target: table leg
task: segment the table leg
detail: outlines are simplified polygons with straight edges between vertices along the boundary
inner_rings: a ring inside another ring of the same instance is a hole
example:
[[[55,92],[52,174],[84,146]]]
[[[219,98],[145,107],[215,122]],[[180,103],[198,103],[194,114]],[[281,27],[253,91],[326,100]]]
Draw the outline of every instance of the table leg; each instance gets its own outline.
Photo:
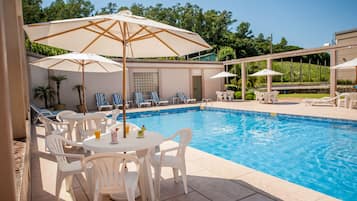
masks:
[[[142,194],[142,200],[145,201],[147,200],[152,201],[156,201],[153,184],[151,168],[150,159],[149,153],[150,155],[150,153],[148,149],[144,150],[141,150],[136,152],[138,157],[144,157],[144,161],[143,166],[141,169],[142,170],[140,174],[140,182],[146,185],[143,188],[144,190]]]

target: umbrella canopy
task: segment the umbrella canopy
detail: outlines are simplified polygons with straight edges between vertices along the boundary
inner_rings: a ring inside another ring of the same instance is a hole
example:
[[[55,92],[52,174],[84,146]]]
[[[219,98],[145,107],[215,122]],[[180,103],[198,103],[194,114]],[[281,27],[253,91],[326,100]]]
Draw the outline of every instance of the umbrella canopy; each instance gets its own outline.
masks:
[[[224,72],[221,72],[215,75],[210,77],[210,79],[224,78],[229,77],[234,77],[238,75],[234,74],[228,72],[222,71]]]
[[[249,75],[250,76],[270,76],[279,75],[283,75],[282,73],[278,72],[268,69],[264,69],[262,70],[261,70],[253,74]]]
[[[113,72],[122,71],[121,65],[114,61],[94,54],[78,53],[72,52],[74,53],[70,53],[61,55],[46,57],[35,61],[30,64],[43,68],[54,70],[72,71],[77,72],[82,72],[82,81],[83,91],[82,95],[84,108],[84,114],[86,110],[85,87],[84,72],[99,72],[108,73]]]
[[[116,14],[106,15],[101,15],[83,18],[62,20],[29,25],[25,25],[24,28],[30,40],[34,42],[57,47],[72,51],[81,52],[88,52],[102,55],[124,57],[123,44],[125,43],[127,50],[125,57],[145,58],[150,57],[160,57],[181,56],[212,48],[196,33],[151,20],[143,17],[132,15],[130,11],[122,11]]]
[[[91,17],[72,19],[25,25],[24,28],[30,40],[34,42],[79,52],[87,52],[111,56],[118,56],[123,58],[123,127],[125,128],[126,120],[126,111],[125,107],[126,101],[126,69],[126,57],[142,58],[155,57],[182,56],[212,48],[196,33],[151,20],[143,17],[132,15],[130,11],[122,11],[116,14],[106,15],[100,15]],[[126,136],[126,129],[123,130],[124,139]]]
[[[357,66],[357,58],[353,59],[349,61],[342,63],[331,68],[334,69],[355,69]]]

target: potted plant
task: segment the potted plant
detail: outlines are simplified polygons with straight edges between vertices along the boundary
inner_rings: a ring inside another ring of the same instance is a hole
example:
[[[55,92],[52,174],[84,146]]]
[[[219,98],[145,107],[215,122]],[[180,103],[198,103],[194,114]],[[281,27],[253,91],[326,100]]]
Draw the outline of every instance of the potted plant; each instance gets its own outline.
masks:
[[[54,105],[56,111],[57,110],[63,110],[65,109],[65,105],[63,104],[61,104],[60,97],[60,85],[62,81],[67,79],[68,78],[64,75],[59,75],[57,76],[51,76],[50,79],[54,81],[56,84],[56,90],[57,104]]]
[[[77,91],[78,93],[79,99],[79,103],[81,104],[77,105],[76,106],[78,111],[80,112],[84,112],[85,108],[83,102],[82,95],[84,86],[79,84],[77,85],[75,85],[72,89]]]
[[[48,101],[53,97],[54,93],[54,91],[52,87],[48,86],[39,86],[34,89],[34,98],[37,98],[41,100],[44,100],[45,106],[45,108],[49,108]]]

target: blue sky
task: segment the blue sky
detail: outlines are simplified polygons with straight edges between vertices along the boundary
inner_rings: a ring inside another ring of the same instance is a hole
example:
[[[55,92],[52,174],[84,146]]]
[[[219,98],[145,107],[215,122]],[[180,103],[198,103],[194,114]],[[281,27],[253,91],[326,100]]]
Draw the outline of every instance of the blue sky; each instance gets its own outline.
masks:
[[[211,9],[222,10],[227,10],[232,12],[233,18],[238,20],[232,29],[234,30],[237,25],[243,21],[247,21],[251,23],[251,27],[255,35],[262,33],[266,36],[272,33],[275,42],[278,42],[282,36],[287,38],[289,44],[301,46],[305,48],[315,47],[319,47],[333,39],[334,33],[339,31],[357,28],[357,0],[192,0],[188,1],[184,0],[180,1],[174,0],[143,0],[139,1],[133,0],[123,0],[119,1],[109,0],[91,0],[96,9],[103,7],[109,2],[114,2],[121,6],[129,6],[135,3],[140,3],[146,6],[161,3],[165,6],[171,6],[177,3],[185,4],[187,2],[198,5],[205,10]],[[43,5],[47,7],[53,0],[43,0]]]

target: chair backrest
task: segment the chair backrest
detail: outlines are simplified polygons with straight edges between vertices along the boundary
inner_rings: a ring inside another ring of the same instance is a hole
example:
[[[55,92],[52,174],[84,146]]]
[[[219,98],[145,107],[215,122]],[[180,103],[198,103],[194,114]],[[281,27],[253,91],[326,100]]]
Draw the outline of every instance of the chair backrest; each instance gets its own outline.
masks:
[[[48,118],[42,115],[38,115],[40,116],[38,117],[40,121],[44,124],[45,130],[45,134],[46,136],[51,134],[54,129],[51,124],[51,121],[53,121]]]
[[[63,122],[64,121],[62,117],[67,114],[75,114],[77,113],[71,110],[65,110],[63,111],[62,111],[58,113],[57,112],[56,118],[58,121]]]
[[[99,192],[104,193],[110,193],[125,192],[125,181],[126,167],[128,162],[134,162],[136,166],[136,171],[139,172],[143,159],[138,159],[134,156],[129,154],[111,153],[100,153],[84,158],[82,161],[82,165],[84,168],[87,175],[89,173],[87,169],[91,168],[91,172],[94,179],[95,185]],[[133,182],[138,182],[138,180]]]
[[[96,113],[92,114],[81,121],[78,122],[78,127],[79,131],[84,138],[89,137],[95,134],[93,133],[97,130],[102,130],[106,128],[107,126],[106,115],[107,114],[98,112],[99,113]]]
[[[116,109],[112,110],[112,122],[116,122],[117,120],[117,118],[120,114],[120,109]]]
[[[160,100],[160,99],[156,91],[152,91],[151,93],[151,97],[154,101],[154,102],[158,103]]]
[[[63,137],[63,136],[52,134],[53,135],[48,135],[46,138],[46,142],[48,150],[53,154],[64,154],[63,146],[68,140]],[[67,164],[68,164],[67,158],[64,156],[60,156],[56,155],[56,159],[58,163],[59,166],[63,166]]]
[[[186,148],[190,142],[192,138],[192,130],[189,128],[185,128],[176,132],[176,133],[169,137],[169,139],[173,139],[179,136],[179,146],[176,157],[177,156],[180,157],[184,157],[185,155]]]
[[[177,95],[180,99],[182,101],[188,100],[187,99],[187,98],[183,92],[178,92]]]
[[[122,97],[120,94],[116,93],[115,92],[112,96],[112,100],[115,105],[123,104]]]
[[[95,94],[96,98],[96,102],[97,106],[106,105],[108,105],[109,104],[107,100],[106,101],[106,97],[105,94],[101,93],[97,93]]]
[[[135,100],[136,104],[140,104],[140,103],[144,102],[143,96],[141,92],[135,92]]]

